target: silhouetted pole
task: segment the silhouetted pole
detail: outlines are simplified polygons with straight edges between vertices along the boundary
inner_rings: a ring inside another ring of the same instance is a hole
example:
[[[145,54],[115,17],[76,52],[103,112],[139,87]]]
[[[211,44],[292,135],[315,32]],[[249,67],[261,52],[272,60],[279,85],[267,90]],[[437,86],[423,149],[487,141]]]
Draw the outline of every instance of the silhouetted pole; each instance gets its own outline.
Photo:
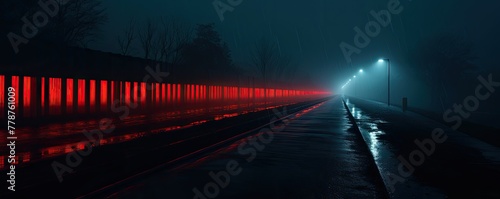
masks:
[[[390,106],[390,61],[391,60],[387,59],[388,67],[388,106]]]

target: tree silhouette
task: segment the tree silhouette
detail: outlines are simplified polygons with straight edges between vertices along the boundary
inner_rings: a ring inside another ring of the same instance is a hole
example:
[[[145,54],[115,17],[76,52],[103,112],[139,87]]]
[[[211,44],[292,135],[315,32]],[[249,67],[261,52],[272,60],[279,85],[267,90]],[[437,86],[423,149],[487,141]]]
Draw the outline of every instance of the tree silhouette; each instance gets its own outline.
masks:
[[[93,41],[100,31],[100,26],[106,22],[107,16],[100,0],[71,0],[69,1],[54,1],[57,5],[57,9],[53,9],[53,13],[45,13],[48,17],[47,22],[44,26],[37,29],[36,37],[32,38],[26,48],[41,48],[45,47],[49,44],[61,47],[74,46],[85,47],[88,43]],[[2,23],[2,32],[14,32],[21,35],[21,28],[23,24],[21,20],[24,16],[30,21],[35,13],[42,11],[42,8],[38,5],[38,1],[16,0],[3,0],[0,5],[2,9],[0,13],[0,19],[9,23]],[[57,50],[55,47],[49,50]]]
[[[436,101],[432,104],[441,104],[445,102],[449,99],[455,99],[452,95],[456,95],[461,91],[460,86],[464,80],[464,76],[468,73],[473,72],[478,68],[472,63],[475,59],[473,44],[465,38],[452,33],[448,33],[432,37],[426,41],[421,43],[416,52],[412,56],[411,60],[421,67],[415,68],[414,72],[418,77],[426,82],[432,96],[439,96],[431,98]]]
[[[135,40],[137,35],[136,36],[135,21],[132,19],[131,19],[123,31],[123,37],[120,35],[117,36],[117,41],[120,48],[120,53],[123,55],[129,55],[130,52],[132,47],[131,45],[134,40]]]
[[[192,42],[187,46],[183,52],[187,64],[190,68],[201,72],[209,79],[220,77],[226,77],[227,74],[231,74],[234,69],[230,51],[226,43],[222,41],[219,34],[215,29],[215,25],[213,24],[199,24],[196,29],[195,33],[196,35]]]

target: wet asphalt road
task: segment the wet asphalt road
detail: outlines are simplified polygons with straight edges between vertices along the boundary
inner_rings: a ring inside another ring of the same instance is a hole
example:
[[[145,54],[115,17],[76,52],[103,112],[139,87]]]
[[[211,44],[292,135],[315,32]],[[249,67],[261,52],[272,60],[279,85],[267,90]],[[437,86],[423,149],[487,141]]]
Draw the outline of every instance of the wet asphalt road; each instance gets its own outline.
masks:
[[[389,107],[384,103],[375,102],[346,96],[346,101],[368,146],[374,157],[377,165],[388,188],[391,198],[500,198],[500,148],[496,147],[469,135],[452,129],[447,125],[411,112],[402,112],[400,108],[394,107]],[[444,140],[437,142],[433,136],[435,132],[442,133],[440,137]]]
[[[244,198],[252,199],[285,198],[384,198],[386,193],[371,155],[360,134],[348,118],[348,113],[344,107],[340,97],[336,97],[328,101],[296,115],[294,119],[287,120],[284,128],[275,127],[268,131],[262,131],[251,136],[238,141],[213,153],[194,160],[190,163],[172,170],[165,170],[141,177],[125,184],[119,184],[107,190],[105,196],[113,198]],[[283,123],[276,123],[277,126],[282,127]]]

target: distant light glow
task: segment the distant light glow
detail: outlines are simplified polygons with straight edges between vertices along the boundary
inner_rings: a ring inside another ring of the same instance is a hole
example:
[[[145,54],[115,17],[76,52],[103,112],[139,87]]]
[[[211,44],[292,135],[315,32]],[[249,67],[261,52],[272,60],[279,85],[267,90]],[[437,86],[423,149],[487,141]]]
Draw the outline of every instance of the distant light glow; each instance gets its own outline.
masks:
[[[360,69],[359,72],[362,73],[363,73],[363,69]]]
[[[385,61],[383,59],[379,59],[378,62],[380,63]]]
[[[353,76],[353,78],[356,78],[356,76]]]

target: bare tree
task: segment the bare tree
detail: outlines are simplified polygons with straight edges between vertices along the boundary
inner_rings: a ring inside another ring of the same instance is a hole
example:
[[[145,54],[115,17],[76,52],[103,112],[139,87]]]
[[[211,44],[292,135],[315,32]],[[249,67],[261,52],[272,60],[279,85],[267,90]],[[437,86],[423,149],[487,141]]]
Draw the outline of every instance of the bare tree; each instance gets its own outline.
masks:
[[[59,11],[49,25],[52,27],[45,30],[46,34],[53,36],[52,41],[56,40],[63,41],[66,45],[75,46],[84,46],[94,38],[99,33],[99,26],[103,24],[107,19],[104,8],[102,6],[102,1],[98,0],[73,0],[69,1],[57,1],[59,4]]]
[[[252,52],[252,59],[253,63],[262,76],[264,83],[264,98],[267,103],[267,83],[268,85],[267,79],[269,76],[273,76],[273,72],[275,75],[276,67],[280,61],[279,56],[276,52],[276,45],[263,37],[256,43],[253,51]]]
[[[477,58],[474,52],[474,46],[472,42],[465,37],[452,33],[444,33],[435,35],[420,43],[415,53],[409,56],[413,62],[418,64],[419,67],[413,69],[415,74],[419,76],[419,78],[424,79],[428,89],[433,93],[431,100],[436,100],[435,104],[443,104],[443,102],[452,102],[452,99],[455,99],[455,95],[461,94],[460,85],[466,80],[468,73],[473,73],[477,68],[474,64],[474,60]]]
[[[150,59],[152,54],[156,54],[155,51],[157,51],[155,42],[157,31],[157,27],[151,19],[148,19],[143,29],[139,31],[140,44],[142,49],[144,53],[144,58],[146,59]]]
[[[159,59],[165,63],[169,63],[173,67],[178,64],[182,61],[181,51],[186,48],[189,43],[191,39],[192,33],[192,29],[187,25],[185,25],[178,20],[173,18],[170,19],[166,18],[162,18],[161,23],[162,27],[158,39],[159,55]]]
[[[277,50],[277,45],[262,37],[256,44],[252,52],[252,60],[254,65],[266,83],[268,78],[272,78],[276,80],[281,80],[285,78],[288,78],[296,72],[296,67],[291,67],[291,57],[287,55],[281,55]]]
[[[131,49],[131,45],[134,40],[135,40],[136,36],[135,23],[133,19],[131,19],[125,28],[123,32],[123,37],[119,35],[117,38],[118,43],[120,48],[120,51],[122,55],[127,55],[130,53]]]
[[[276,45],[275,45],[264,38],[261,38],[255,45],[255,46],[251,54],[252,61],[254,65],[264,80],[264,82],[266,82],[270,71],[272,71],[272,67],[276,65],[278,61],[278,56],[276,53]]]
[[[278,57],[276,64],[274,68],[274,72],[273,73],[275,78],[278,80],[288,79],[290,74],[290,70],[294,69],[290,66],[291,62],[291,57],[286,55],[282,55]]]

